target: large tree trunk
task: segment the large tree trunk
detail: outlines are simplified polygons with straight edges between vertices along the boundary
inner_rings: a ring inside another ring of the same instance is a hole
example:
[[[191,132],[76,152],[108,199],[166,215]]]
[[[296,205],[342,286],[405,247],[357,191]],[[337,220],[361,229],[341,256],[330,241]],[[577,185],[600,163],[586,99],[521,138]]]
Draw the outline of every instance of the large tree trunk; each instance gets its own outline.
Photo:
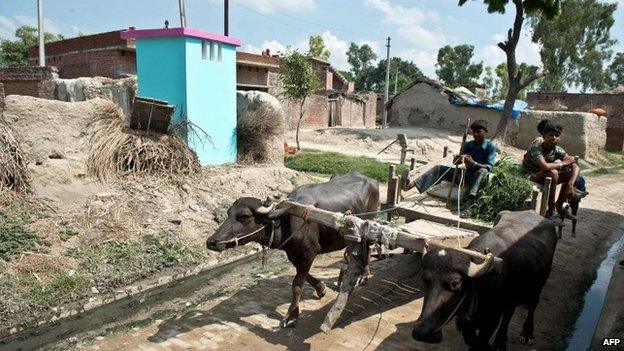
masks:
[[[297,150],[301,150],[299,142],[299,133],[300,127],[304,114],[304,107],[305,99],[304,97],[301,101],[300,106],[300,112],[296,130],[296,140]]]
[[[512,116],[513,107],[515,103],[518,93],[533,81],[538,78],[537,72],[537,68],[533,67],[530,72],[524,72],[518,71],[515,52],[519,40],[524,18],[523,13],[522,0],[514,0],[513,2],[516,8],[516,13],[513,28],[508,31],[507,41],[499,43],[498,46],[505,52],[507,60],[507,67],[509,86],[504,106],[494,137],[495,140],[501,141],[505,141],[508,121]],[[528,76],[523,80],[523,73],[528,73]]]

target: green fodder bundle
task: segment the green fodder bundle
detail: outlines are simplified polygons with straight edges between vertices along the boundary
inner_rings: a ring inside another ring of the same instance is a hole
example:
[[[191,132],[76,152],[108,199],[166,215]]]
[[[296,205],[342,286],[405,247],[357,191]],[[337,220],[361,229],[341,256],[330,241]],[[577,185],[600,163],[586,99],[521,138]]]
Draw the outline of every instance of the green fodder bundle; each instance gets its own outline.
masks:
[[[30,185],[29,180],[29,174],[26,160],[23,152],[19,144],[12,134],[10,130],[7,126],[0,123],[0,186],[20,192],[28,190]]]
[[[91,134],[90,140],[91,144],[87,164],[87,170],[90,175],[98,178],[102,181],[107,180],[112,174],[121,175],[133,174],[170,176],[175,175],[197,173],[202,169],[197,156],[179,136],[172,134],[163,134],[133,130],[127,127],[121,112],[117,107],[111,107],[90,124]]]
[[[522,209],[525,201],[531,194],[532,187],[530,182],[522,176],[520,166],[509,157],[505,157],[498,161],[495,165],[492,171],[492,176],[484,188],[480,190],[478,199],[476,201],[473,208],[473,216],[482,220],[490,222],[494,220],[499,212],[505,210],[516,211]]]
[[[282,146],[276,138],[284,132],[284,123],[283,118],[280,113],[269,107],[264,106],[250,112],[244,114],[237,120],[237,139],[238,157],[241,162],[264,162],[271,161],[273,156]],[[280,153],[280,159],[283,154]]]

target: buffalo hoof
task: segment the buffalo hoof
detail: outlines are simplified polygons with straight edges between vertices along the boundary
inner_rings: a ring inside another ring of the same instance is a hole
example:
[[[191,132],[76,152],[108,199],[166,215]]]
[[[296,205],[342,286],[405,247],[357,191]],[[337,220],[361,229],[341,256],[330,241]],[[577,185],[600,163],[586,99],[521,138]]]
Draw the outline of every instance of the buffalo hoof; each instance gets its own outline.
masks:
[[[282,320],[280,323],[280,327],[283,329],[288,328],[292,328],[296,326],[296,320]]]
[[[355,285],[358,286],[365,286],[367,284],[369,277],[368,275],[360,275],[357,280]]]
[[[318,299],[322,299],[326,294],[327,287],[326,289],[326,287],[323,283],[321,286],[321,289],[316,290],[316,294],[318,298]]]
[[[520,343],[526,346],[529,346],[533,344],[534,340],[534,338],[533,337],[521,335],[519,338]]]

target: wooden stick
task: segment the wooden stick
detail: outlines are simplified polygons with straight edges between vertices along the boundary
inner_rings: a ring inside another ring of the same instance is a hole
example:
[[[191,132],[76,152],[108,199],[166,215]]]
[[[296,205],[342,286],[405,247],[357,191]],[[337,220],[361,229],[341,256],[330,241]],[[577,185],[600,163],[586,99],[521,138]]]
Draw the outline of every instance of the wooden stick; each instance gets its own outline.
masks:
[[[544,216],[546,214],[550,195],[551,186],[554,186],[550,183],[552,183],[552,178],[550,177],[546,177],[542,188],[542,195],[540,211],[540,215]]]
[[[455,165],[455,167],[452,178],[451,185],[448,192],[446,206],[447,208],[451,208],[451,197],[454,184],[457,174],[459,166],[459,162],[458,161]],[[466,124],[460,147],[459,153],[460,155],[462,151],[466,142],[468,131],[468,129],[470,125],[470,118],[468,118]],[[458,193],[458,197],[462,195]],[[455,163],[455,159],[454,162]]]

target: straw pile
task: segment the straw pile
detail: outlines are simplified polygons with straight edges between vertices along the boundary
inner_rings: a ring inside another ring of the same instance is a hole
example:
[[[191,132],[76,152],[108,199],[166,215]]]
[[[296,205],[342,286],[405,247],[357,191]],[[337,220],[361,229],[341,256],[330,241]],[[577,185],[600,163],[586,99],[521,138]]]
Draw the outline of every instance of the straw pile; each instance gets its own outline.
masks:
[[[126,175],[130,174],[149,175],[158,175],[166,177],[183,174],[197,173],[202,169],[196,154],[190,150],[184,141],[176,135],[145,132],[133,130],[127,127],[121,111],[118,107],[112,106],[90,124],[91,133],[89,154],[87,162],[87,173],[105,182],[112,175]]]
[[[29,179],[29,174],[24,154],[19,144],[13,136],[10,130],[7,126],[0,123],[0,187],[11,189],[20,192],[28,190],[30,186]]]
[[[283,158],[283,153],[275,156],[276,150],[280,150],[282,146],[280,137],[284,131],[284,125],[282,116],[275,110],[266,106],[261,106],[240,116],[237,123],[237,134],[238,156],[239,161],[245,163],[257,163],[272,162],[275,157]]]

